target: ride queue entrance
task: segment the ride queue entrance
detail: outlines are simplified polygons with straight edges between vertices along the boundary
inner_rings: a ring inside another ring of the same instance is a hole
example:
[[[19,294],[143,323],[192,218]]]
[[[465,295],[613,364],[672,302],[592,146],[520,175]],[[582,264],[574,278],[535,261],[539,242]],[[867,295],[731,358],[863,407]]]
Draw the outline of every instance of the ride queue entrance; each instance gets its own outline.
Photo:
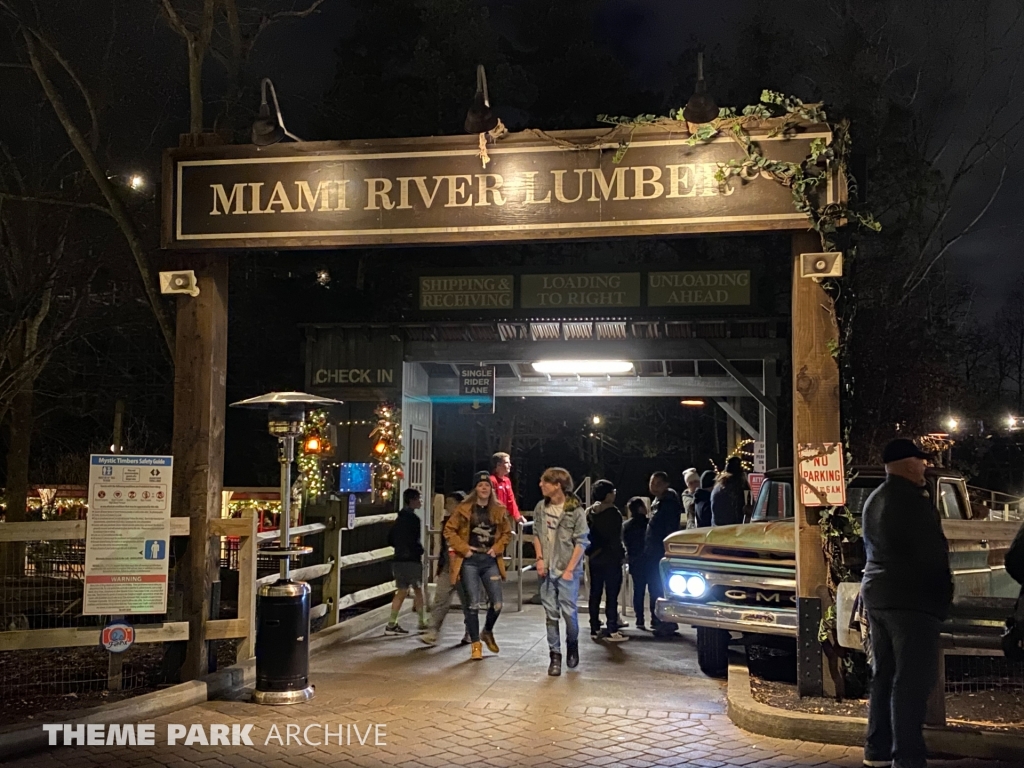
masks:
[[[220,516],[224,445],[228,256],[218,251],[340,248],[363,245],[506,242],[520,240],[792,230],[792,289],[793,448],[840,442],[834,320],[822,288],[800,265],[822,248],[806,214],[795,210],[790,189],[758,174],[721,181],[717,169],[743,158],[743,146],[726,135],[696,142],[682,121],[678,131],[638,127],[623,141],[602,131],[509,134],[493,147],[474,136],[291,144],[267,147],[208,145],[168,150],[164,164],[162,241],[164,248],[181,252],[180,266],[194,271],[199,295],[178,297],[173,451],[176,461],[173,515],[191,517],[190,545],[180,566],[187,577],[185,612],[190,624],[185,676],[197,677],[206,667],[211,571],[209,521]],[[667,264],[655,271],[624,271],[613,279],[580,281],[574,274],[508,275],[504,289],[480,290],[485,281],[460,292],[460,280],[487,276],[421,276],[419,309],[452,311],[444,320],[388,326],[318,326],[307,329],[307,380],[310,390],[352,402],[396,390],[401,400],[408,472],[403,483],[429,494],[432,403],[456,396],[459,365],[493,369],[494,396],[697,396],[713,398],[745,432],[775,446],[779,361],[786,355],[785,337],[727,328],[731,321],[695,323],[686,308],[696,302],[731,301],[742,281],[735,275],[719,275],[714,286],[684,265]],[[822,692],[822,654],[816,639],[826,573],[813,510],[804,509],[796,493],[800,688],[806,694]],[[752,126],[750,136],[775,158],[800,163],[833,136],[827,125]],[[614,361],[630,366],[620,373],[594,377],[537,371],[534,362],[563,360]],[[819,189],[819,208],[845,202],[845,182],[830,163]],[[734,398],[757,400],[758,424],[744,417]],[[458,320],[467,311],[490,310],[494,319]],[[359,355],[390,355],[390,365],[363,363]]]

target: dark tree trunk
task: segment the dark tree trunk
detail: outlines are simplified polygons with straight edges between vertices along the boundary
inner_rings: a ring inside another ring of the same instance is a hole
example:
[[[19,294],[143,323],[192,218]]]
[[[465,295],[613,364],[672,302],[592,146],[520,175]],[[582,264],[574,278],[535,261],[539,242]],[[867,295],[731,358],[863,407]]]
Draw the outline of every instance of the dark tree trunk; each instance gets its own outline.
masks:
[[[33,426],[33,381],[27,381],[22,392],[14,397],[9,414],[9,449],[7,457],[6,522],[23,522],[27,520],[27,505],[30,455]],[[20,542],[5,543],[0,551],[0,573],[6,575],[23,576],[25,544]]]

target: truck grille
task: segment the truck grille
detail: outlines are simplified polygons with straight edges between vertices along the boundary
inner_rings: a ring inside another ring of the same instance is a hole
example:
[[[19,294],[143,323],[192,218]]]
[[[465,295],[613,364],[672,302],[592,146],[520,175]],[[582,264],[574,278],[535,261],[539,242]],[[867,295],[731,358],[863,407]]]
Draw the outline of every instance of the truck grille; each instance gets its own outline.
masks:
[[[729,547],[707,547],[702,551],[702,556],[723,560],[755,562],[760,564],[787,565],[795,566],[795,556],[793,552],[742,549]]]
[[[795,592],[773,589],[762,589],[722,585],[715,585],[710,592],[710,601],[725,603],[738,606],[794,608],[796,604],[796,597]]]

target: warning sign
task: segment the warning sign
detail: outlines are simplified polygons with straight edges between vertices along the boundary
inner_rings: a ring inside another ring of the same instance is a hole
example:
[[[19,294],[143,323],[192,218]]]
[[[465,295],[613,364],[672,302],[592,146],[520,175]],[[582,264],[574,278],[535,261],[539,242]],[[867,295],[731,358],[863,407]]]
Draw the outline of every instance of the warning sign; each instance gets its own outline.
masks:
[[[758,472],[752,472],[747,475],[747,479],[751,494],[750,498],[751,504],[756,505],[760,492],[761,488],[765,481],[765,474]]]
[[[800,486],[802,504],[807,507],[843,506],[846,502],[842,443],[799,444],[799,464]]]
[[[87,521],[83,615],[161,614],[166,612],[171,508],[172,456],[92,455],[90,459],[89,506]]]

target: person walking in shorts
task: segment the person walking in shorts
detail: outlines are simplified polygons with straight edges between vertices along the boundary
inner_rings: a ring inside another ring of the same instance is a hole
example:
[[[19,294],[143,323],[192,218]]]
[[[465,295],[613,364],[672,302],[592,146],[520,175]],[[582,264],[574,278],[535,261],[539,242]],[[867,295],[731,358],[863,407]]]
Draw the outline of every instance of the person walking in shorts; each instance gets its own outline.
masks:
[[[414,608],[419,618],[419,631],[428,630],[422,580],[422,558],[424,551],[421,541],[421,522],[415,511],[422,506],[421,494],[418,490],[410,488],[403,491],[403,506],[388,534],[387,540],[389,546],[393,547],[392,573],[396,584],[396,591],[392,602],[390,619],[385,628],[385,635],[409,635],[408,631],[398,624],[398,616],[409,590],[413,591]]]

